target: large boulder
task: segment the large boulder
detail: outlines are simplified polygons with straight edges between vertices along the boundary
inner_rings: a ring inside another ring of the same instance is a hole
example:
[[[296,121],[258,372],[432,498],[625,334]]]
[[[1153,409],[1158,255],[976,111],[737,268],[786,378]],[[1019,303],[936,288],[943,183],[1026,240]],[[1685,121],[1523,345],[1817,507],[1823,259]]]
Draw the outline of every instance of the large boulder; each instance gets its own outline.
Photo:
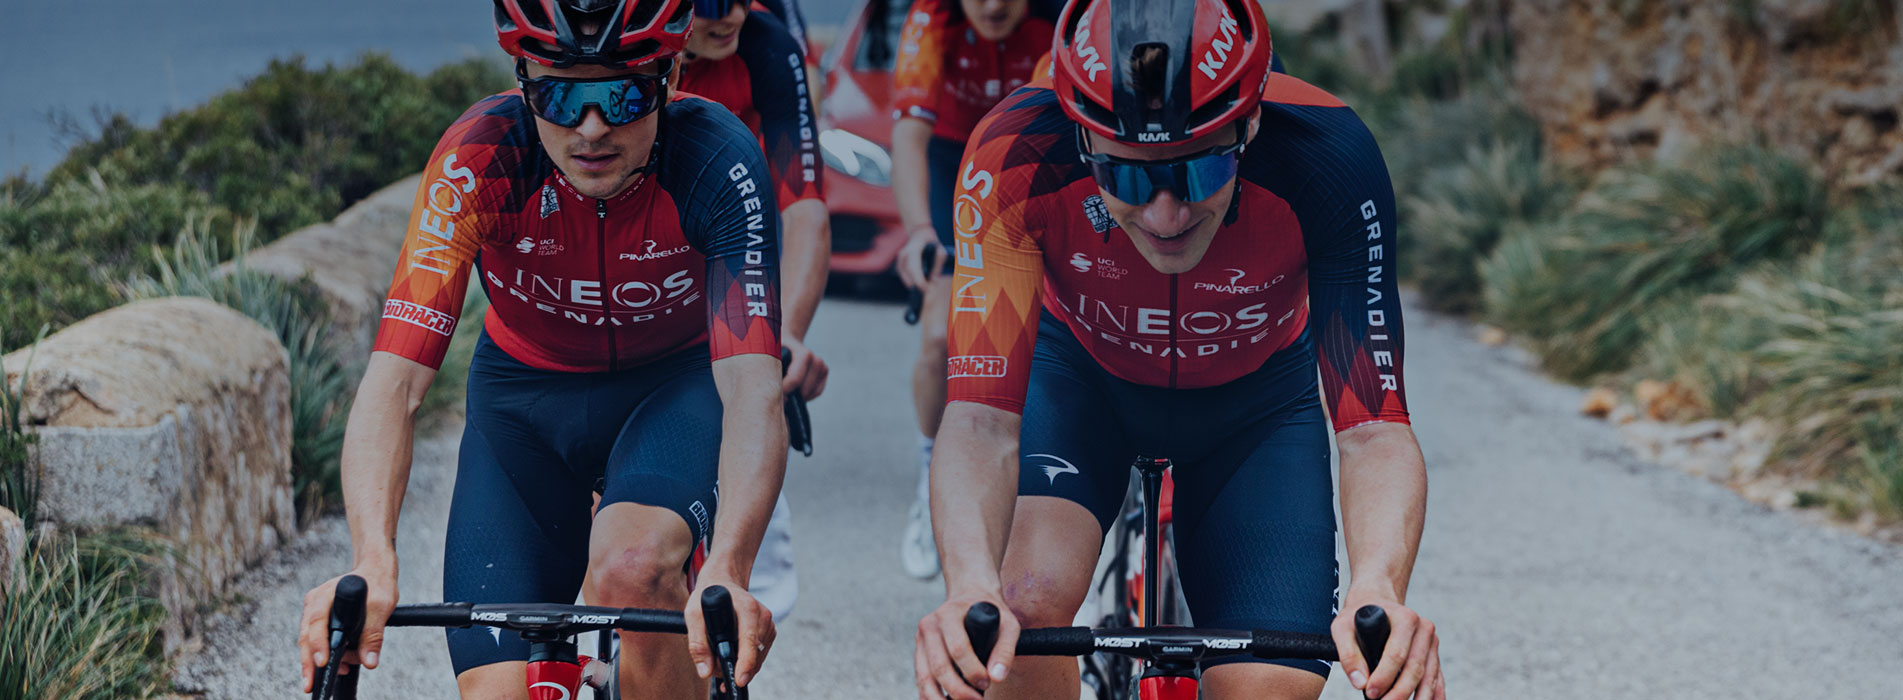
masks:
[[[1903,93],[1903,11],[1872,11],[1868,18],[1845,13],[1857,7],[1875,8],[1882,3],[1846,3],[1823,0],[1764,0],[1743,4],[1730,0],[1675,0],[1637,3],[1624,0],[1516,0],[1510,4],[1510,25],[1516,48],[1514,81],[1527,107],[1543,125],[1553,153],[1572,164],[1595,166],[1642,158],[1679,160],[1700,144],[1763,138],[1776,148],[1815,160],[1833,175],[1863,184],[1903,170],[1903,129],[1898,126]]]
[[[392,184],[352,206],[332,221],[305,227],[251,253],[245,260],[248,268],[292,281],[307,280],[328,304],[337,338],[346,339],[340,348],[352,356],[367,355],[395,269],[420,176],[412,176]]]
[[[9,509],[0,506],[0,592],[7,590],[18,573],[26,548],[26,532],[21,518]]]
[[[168,650],[177,651],[195,637],[197,608],[222,596],[233,578],[295,533],[290,453],[292,441],[287,357],[274,334],[242,314],[207,299],[168,298],[135,302],[94,315],[45,339],[38,347],[22,396],[23,420],[39,437],[36,460],[41,474],[39,517],[63,529],[86,530],[132,526],[152,529],[174,542],[183,565],[153,572],[158,596],[172,614],[165,639]],[[14,383],[29,350],[5,356],[6,381]]]

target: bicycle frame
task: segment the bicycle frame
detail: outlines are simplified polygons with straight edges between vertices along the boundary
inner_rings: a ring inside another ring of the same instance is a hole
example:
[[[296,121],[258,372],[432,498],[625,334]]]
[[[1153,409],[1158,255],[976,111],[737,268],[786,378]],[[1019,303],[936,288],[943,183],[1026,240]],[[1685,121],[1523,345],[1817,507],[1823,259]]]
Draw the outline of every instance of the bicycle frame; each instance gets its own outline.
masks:
[[[1159,627],[1160,606],[1160,583],[1162,570],[1160,534],[1161,528],[1161,502],[1163,477],[1172,464],[1168,459],[1138,456],[1132,466],[1139,472],[1143,491],[1142,503],[1144,544],[1142,579],[1143,593],[1140,603],[1141,627],[1146,629]],[[1200,669],[1195,662],[1172,659],[1145,659],[1139,662],[1143,671],[1138,679],[1137,694],[1138,700],[1196,700],[1199,692]]]

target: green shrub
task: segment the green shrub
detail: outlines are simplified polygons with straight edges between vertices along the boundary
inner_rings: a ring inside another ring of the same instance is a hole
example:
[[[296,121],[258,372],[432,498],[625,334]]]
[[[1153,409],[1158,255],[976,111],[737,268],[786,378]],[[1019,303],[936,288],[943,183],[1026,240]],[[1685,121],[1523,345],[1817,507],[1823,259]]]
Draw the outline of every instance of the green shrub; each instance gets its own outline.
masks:
[[[120,534],[87,536],[48,542],[36,537],[13,582],[0,597],[0,686],[0,698],[151,698],[170,689],[159,636],[166,614],[161,604],[144,593],[143,567],[173,566],[162,545],[148,537]]]
[[[481,333],[483,316],[488,306],[487,296],[479,285],[473,283],[467,291],[462,312],[443,363],[436,374],[417,414],[429,420],[440,420],[461,414],[461,403],[465,398],[468,373],[475,345]]]
[[[1687,167],[1616,173],[1588,194],[1574,210],[1556,222],[1519,231],[1516,244],[1503,246],[1481,267],[1490,317],[1505,327],[1529,335],[1548,369],[1576,382],[1628,367],[1644,342],[1651,315],[1674,306],[1694,303],[1703,294],[1726,291],[1742,272],[1768,261],[1789,260],[1809,249],[1821,237],[1831,212],[1823,183],[1795,160],[1758,149],[1735,148],[1715,152]]]
[[[288,352],[293,426],[292,462],[295,492],[305,515],[321,511],[326,503],[333,503],[340,490],[337,471],[351,390],[350,378],[355,374],[328,340],[330,314],[320,297],[304,285],[294,284],[247,268],[245,261],[254,243],[254,223],[242,220],[232,227],[234,257],[230,266],[221,266],[222,252],[209,232],[209,221],[191,221],[180,231],[170,260],[156,256],[159,278],[137,278],[126,285],[129,297],[198,296],[214,300],[241,312],[275,333]]]
[[[18,382],[11,384],[4,381],[4,372],[0,372],[0,507],[13,511],[30,528],[37,522],[38,474],[32,463],[32,446],[37,440],[37,435],[27,432],[21,420],[22,401],[37,347],[37,341],[20,370]],[[0,355],[6,354],[5,347],[0,345]],[[43,326],[40,332],[43,337],[45,330]]]
[[[1479,263],[1488,257],[1509,228],[1556,217],[1575,194],[1574,184],[1541,161],[1536,150],[1525,143],[1495,142],[1485,147],[1471,146],[1464,161],[1435,170],[1417,186],[1421,193],[1403,200],[1409,220],[1403,267],[1420,286],[1425,304],[1438,310],[1466,314],[1480,309]]]

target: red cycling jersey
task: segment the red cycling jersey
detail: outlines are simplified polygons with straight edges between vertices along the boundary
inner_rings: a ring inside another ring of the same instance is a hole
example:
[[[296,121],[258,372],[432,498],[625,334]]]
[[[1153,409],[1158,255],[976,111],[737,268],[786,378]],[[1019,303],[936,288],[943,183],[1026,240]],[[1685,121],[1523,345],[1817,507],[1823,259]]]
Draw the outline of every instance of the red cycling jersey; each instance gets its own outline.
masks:
[[[479,273],[490,302],[484,328],[501,350],[531,367],[564,371],[605,371],[631,367],[704,343],[715,359],[746,353],[779,355],[778,216],[757,147],[743,125],[718,105],[698,98],[677,99],[664,107],[644,180],[610,200],[592,199],[576,192],[547,157],[519,91],[510,91],[480,101],[449,127],[424,172],[374,348],[439,368],[458,320],[472,264]]]
[[[954,218],[956,267],[949,334],[949,401],[975,401],[1014,412],[1023,410],[1040,307],[1060,319],[1101,367],[1125,381],[1157,387],[1198,388],[1226,384],[1260,368],[1270,356],[1312,334],[1333,424],[1338,431],[1369,422],[1407,421],[1401,378],[1402,323],[1393,267],[1394,198],[1384,163],[1370,133],[1354,113],[1331,95],[1284,74],[1271,76],[1259,134],[1249,143],[1240,166],[1236,201],[1197,269],[1172,276],[1151,268],[1106,210],[1099,189],[1076,151],[1076,125],[1065,116],[1045,77],[1012,95],[985,119],[965,152]]]
[[[815,113],[804,67],[804,51],[779,20],[766,10],[752,10],[741,28],[737,53],[717,61],[698,59],[683,64],[679,84],[682,91],[710,99],[724,106],[741,119],[758,138],[777,189],[778,202],[782,208],[805,199],[823,200],[821,170]]]
[[[1049,53],[1054,26],[1049,20],[1028,16],[1006,40],[994,42],[981,39],[957,9],[957,0],[915,0],[901,32],[899,53],[893,73],[895,117],[915,117],[934,123],[933,136],[961,142],[969,138],[978,122],[1006,95],[1030,82],[1039,59]]]

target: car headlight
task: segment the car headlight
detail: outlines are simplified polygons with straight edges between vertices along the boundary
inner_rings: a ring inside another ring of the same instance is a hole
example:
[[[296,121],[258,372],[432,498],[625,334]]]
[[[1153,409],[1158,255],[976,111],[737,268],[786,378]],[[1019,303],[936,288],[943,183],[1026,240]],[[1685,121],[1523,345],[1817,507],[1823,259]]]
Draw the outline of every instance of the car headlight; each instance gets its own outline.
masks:
[[[891,159],[889,153],[878,144],[845,130],[837,129],[827,129],[822,131],[819,137],[823,160],[828,167],[877,187],[889,187],[891,182]]]

